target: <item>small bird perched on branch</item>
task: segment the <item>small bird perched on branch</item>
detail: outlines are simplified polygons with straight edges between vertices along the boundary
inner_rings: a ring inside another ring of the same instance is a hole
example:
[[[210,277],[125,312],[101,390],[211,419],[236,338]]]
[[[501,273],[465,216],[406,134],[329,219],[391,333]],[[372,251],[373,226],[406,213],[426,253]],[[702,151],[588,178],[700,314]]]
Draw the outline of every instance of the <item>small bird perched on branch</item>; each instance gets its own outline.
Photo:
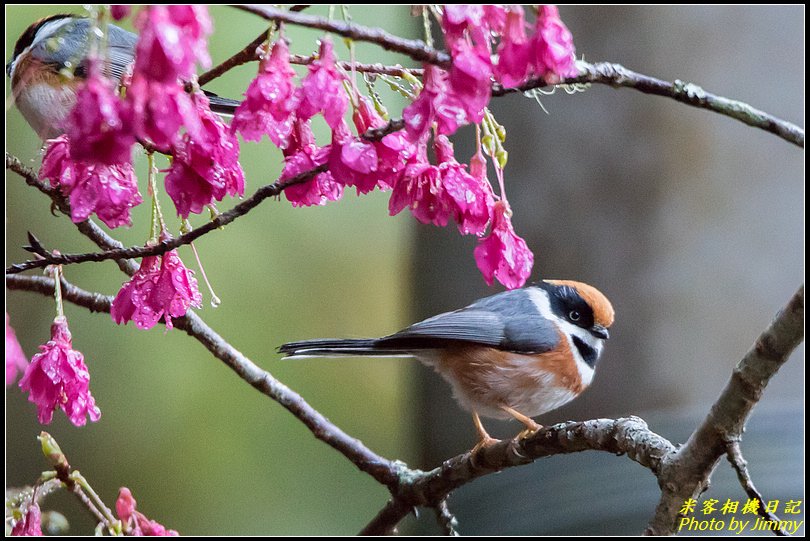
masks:
[[[13,56],[6,66],[7,75],[11,78],[12,98],[25,119],[42,139],[56,138],[65,131],[64,122],[76,103],[76,92],[88,75],[88,62],[93,24],[89,18],[70,14],[57,14],[39,20],[31,24],[16,41]],[[104,64],[104,76],[119,82],[125,76],[134,61],[138,36],[110,23],[107,27],[107,60]],[[220,114],[232,114],[239,102],[205,91],[210,101],[211,110]]]
[[[531,418],[566,404],[581,394],[591,384],[596,363],[609,336],[608,329],[614,321],[614,311],[608,299],[594,287],[580,282],[561,280],[546,280],[535,285],[483,298],[464,308],[432,317],[387,336],[374,339],[318,339],[287,343],[277,349],[289,358],[355,356],[389,357],[411,356],[432,367],[448,381],[458,402],[471,412],[480,440],[476,448],[494,441],[484,428],[479,416],[503,419],[515,418],[525,426],[524,435],[542,428]]]

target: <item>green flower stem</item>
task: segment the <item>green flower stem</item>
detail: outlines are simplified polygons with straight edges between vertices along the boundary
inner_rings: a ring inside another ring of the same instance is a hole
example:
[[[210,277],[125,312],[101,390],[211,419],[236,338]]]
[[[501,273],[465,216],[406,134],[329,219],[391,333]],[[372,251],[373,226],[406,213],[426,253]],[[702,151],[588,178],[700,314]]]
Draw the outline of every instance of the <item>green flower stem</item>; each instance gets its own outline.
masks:
[[[152,217],[150,241],[155,243],[159,242],[159,236],[166,228],[164,219],[157,197],[157,185],[156,181],[157,173],[157,169],[154,160],[154,153],[150,152],[147,154],[148,164],[148,182],[149,190],[152,200]]]
[[[76,483],[88,497],[91,502],[106,520],[108,529],[113,533],[116,531],[121,532],[121,523],[113,516],[112,512],[105,504],[89,483],[78,470],[73,470],[70,474],[69,478]]]
[[[62,292],[61,287],[61,265],[57,265],[53,267],[53,276],[55,284],[54,291],[54,297],[56,305],[56,317],[64,317],[63,304]]]

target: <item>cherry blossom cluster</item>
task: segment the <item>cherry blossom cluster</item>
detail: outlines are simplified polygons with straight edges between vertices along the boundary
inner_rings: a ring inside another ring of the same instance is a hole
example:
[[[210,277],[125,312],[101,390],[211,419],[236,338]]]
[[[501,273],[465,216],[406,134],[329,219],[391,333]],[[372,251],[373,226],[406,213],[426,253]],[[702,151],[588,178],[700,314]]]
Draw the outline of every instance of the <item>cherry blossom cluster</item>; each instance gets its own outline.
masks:
[[[224,122],[211,111],[209,101],[201,91],[187,92],[184,84],[194,79],[197,65],[210,66],[210,58],[207,52],[207,37],[213,29],[206,7],[187,5],[154,5],[144,7],[135,18],[135,25],[140,32],[134,64],[124,77],[121,91],[105,76],[101,59],[91,60],[87,80],[77,93],[77,104],[66,124],[65,135],[48,142],[40,175],[70,198],[73,222],[82,222],[94,213],[109,227],[131,225],[130,209],[142,202],[132,166],[132,147],[138,142],[172,155],[173,159],[166,180],[167,190],[180,216],[186,217],[225,197],[244,194],[244,174],[238,160],[239,143]],[[126,15],[126,11],[116,7],[115,16]]]
[[[368,141],[361,136],[370,129],[386,126],[382,106],[359,94],[353,80],[338,68],[331,40],[322,38],[317,60],[309,66],[307,74],[298,86],[287,43],[282,39],[264,46],[258,74],[248,87],[231,127],[249,141],[260,141],[265,134],[282,151],[286,159],[281,181],[322,166],[328,168],[307,182],[286,188],[285,195],[294,206],[322,205],[341,198],[346,187],[354,187],[360,195],[376,189],[392,191],[388,209],[393,216],[407,207],[419,222],[443,226],[454,220],[461,233],[480,236],[474,258],[489,285],[496,279],[509,288],[522,287],[532,271],[533,257],[525,242],[515,234],[505,193],[495,196],[486,175],[486,163],[480,151],[471,160],[469,170],[457,161],[448,138],[463,125],[482,123],[494,80],[509,88],[538,76],[552,83],[577,74],[572,37],[553,6],[542,6],[531,29],[520,6],[451,5],[445,7],[440,24],[453,61],[450,69],[425,64],[421,88],[415,100],[403,110],[404,132],[388,134],[379,141]],[[308,122],[315,114],[322,114],[333,135],[330,145],[318,146]],[[351,104],[355,135],[343,118]],[[435,162],[429,161],[429,150],[432,146]]]
[[[136,510],[136,501],[127,487],[121,487],[119,491],[119,495],[115,505],[116,513],[124,526],[124,530],[127,535],[138,536],[179,536],[178,532],[167,528],[155,521],[149,519],[142,513]]]

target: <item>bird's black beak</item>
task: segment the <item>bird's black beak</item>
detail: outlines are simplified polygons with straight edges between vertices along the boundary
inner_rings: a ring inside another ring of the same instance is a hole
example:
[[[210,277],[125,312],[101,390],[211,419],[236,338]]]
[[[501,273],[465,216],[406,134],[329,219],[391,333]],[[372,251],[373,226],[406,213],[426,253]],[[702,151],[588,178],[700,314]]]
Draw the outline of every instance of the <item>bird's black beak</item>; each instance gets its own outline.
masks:
[[[590,330],[591,334],[599,338],[604,339],[609,339],[609,334],[608,330],[604,326],[598,325],[594,325]]]

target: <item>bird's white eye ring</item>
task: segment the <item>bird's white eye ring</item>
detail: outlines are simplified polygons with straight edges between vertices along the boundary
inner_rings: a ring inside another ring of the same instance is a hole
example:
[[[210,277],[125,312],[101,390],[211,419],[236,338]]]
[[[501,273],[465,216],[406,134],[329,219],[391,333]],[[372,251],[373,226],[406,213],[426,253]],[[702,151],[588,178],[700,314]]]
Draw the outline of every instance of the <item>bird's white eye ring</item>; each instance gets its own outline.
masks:
[[[581,317],[579,312],[575,310],[572,310],[569,314],[568,316],[571,321],[578,321]]]

